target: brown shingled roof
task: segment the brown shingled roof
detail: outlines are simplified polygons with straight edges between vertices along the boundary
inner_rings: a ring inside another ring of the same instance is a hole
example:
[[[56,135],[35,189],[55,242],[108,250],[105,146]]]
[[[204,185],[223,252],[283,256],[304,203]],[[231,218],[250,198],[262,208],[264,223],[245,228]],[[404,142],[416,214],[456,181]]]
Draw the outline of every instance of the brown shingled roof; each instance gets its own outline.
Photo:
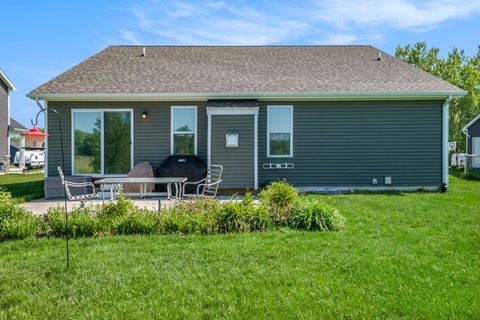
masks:
[[[46,94],[58,94],[171,93],[374,93],[401,93],[462,92],[460,89],[383,52],[381,61],[377,60],[380,50],[370,46],[359,46],[146,46],[146,56],[141,56],[142,46],[111,46],[93,56],[50,81],[33,90],[29,95]]]

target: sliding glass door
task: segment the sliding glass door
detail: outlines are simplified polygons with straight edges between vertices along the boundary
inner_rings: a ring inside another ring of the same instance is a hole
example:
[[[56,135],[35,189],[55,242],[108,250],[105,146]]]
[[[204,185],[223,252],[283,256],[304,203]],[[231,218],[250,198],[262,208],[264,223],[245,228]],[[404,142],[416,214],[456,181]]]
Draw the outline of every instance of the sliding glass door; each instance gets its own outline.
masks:
[[[132,163],[132,110],[73,110],[72,115],[73,153],[72,151],[73,170],[73,174],[109,175],[122,174],[126,174],[130,170]]]

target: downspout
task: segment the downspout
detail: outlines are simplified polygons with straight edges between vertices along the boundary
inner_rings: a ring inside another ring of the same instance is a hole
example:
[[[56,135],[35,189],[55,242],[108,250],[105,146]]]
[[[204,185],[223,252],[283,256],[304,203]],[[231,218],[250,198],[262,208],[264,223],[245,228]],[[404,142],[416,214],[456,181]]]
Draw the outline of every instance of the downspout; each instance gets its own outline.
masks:
[[[449,103],[453,96],[449,95],[442,107],[442,125],[443,123],[442,138],[443,145],[442,152],[442,169],[443,175],[442,173],[443,178],[442,191],[447,191],[448,185],[448,150],[449,128]]]

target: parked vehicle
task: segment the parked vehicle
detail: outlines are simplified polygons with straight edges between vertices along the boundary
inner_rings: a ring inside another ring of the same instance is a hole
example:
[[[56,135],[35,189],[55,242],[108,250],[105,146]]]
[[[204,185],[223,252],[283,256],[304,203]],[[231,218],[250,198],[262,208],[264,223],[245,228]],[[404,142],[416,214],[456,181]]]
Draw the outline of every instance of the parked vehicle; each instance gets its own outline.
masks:
[[[45,151],[39,150],[26,150],[24,151],[25,161],[25,166],[28,168],[39,167],[43,167],[45,164]],[[20,151],[17,151],[15,155],[14,161],[14,165],[17,167],[21,166],[20,165]]]
[[[466,154],[464,153],[454,153],[451,155],[451,159],[450,166],[453,167],[462,167],[465,165],[466,161]]]

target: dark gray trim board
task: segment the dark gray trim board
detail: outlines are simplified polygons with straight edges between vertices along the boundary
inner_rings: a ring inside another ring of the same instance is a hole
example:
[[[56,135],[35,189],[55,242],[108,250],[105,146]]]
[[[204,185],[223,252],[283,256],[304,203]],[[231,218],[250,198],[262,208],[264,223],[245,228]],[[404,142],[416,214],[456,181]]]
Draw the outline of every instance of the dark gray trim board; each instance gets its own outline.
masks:
[[[314,186],[335,187],[370,188],[374,190],[402,188],[408,190],[417,188],[438,189],[442,184],[442,101],[380,101],[346,102],[301,102],[293,101],[271,102],[260,101],[258,119],[258,181],[260,185],[272,180],[285,179],[299,187],[310,187]],[[207,145],[208,125],[206,107],[206,102],[72,102],[48,101],[48,107],[60,111],[63,121],[66,161],[65,175],[71,175],[71,108],[126,108],[134,110],[134,163],[149,161],[154,168],[170,155],[170,106],[197,105],[197,144],[198,156],[207,164]],[[253,165],[253,139],[254,117],[250,115],[212,115],[212,162],[221,162],[226,165],[224,188],[252,188],[251,177]],[[293,157],[281,158],[267,158],[267,105],[293,105]],[[55,119],[48,116],[48,176],[57,177],[56,167],[60,164],[60,155],[58,126]],[[225,150],[225,131],[237,131],[240,138],[240,147],[246,149]],[[264,169],[264,163],[293,163],[293,169]],[[391,177],[392,184],[385,184],[385,177]],[[148,112],[147,120],[141,117],[142,112]],[[372,185],[372,179],[377,179],[377,185]]]

